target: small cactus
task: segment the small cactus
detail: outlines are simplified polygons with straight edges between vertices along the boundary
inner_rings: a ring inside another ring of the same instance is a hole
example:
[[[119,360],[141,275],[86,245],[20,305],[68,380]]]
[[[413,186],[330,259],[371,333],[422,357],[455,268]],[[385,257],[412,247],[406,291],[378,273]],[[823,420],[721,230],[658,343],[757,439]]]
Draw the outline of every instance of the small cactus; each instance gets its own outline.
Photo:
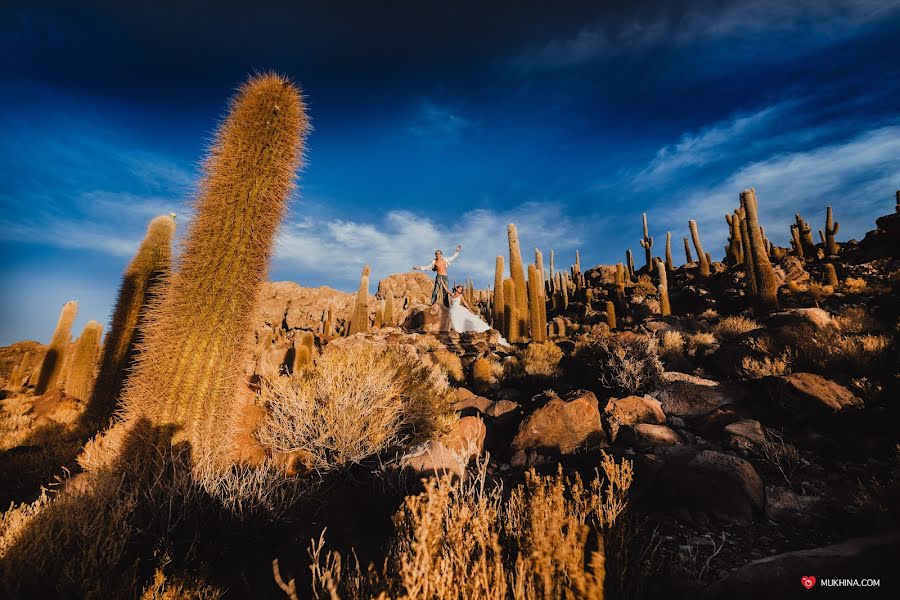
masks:
[[[658,290],[660,298],[660,308],[662,317],[671,315],[671,308],[668,291],[667,277],[664,262],[657,260],[656,263],[659,282],[658,286]]]
[[[647,218],[646,213],[642,213],[643,235],[642,239],[640,241],[640,245],[645,249],[646,269],[649,274],[652,270],[653,261],[652,254],[653,238],[649,236]]]
[[[56,386],[61,373],[66,352],[70,344],[71,328],[78,312],[78,303],[73,300],[64,304],[59,317],[58,322],[47,351],[42,362],[34,392],[38,396],[42,395],[49,389]]]
[[[698,231],[696,222],[693,220],[689,220],[689,226],[693,243],[697,253],[699,264],[699,273],[702,278],[710,275],[710,261],[707,255],[703,250]]]
[[[825,264],[826,279],[826,283],[834,288],[836,288],[839,284],[838,278],[834,264],[830,263]]]
[[[693,259],[691,255],[690,247],[688,237],[683,238],[685,255],[686,261],[685,265],[693,263]]]
[[[348,330],[347,335],[352,335],[369,331],[368,295],[370,267],[366,264],[363,269],[350,323]]]
[[[606,301],[606,314],[607,324],[611,331],[617,329],[617,321],[615,307],[614,303],[611,301]]]
[[[507,228],[510,260],[510,275],[515,285],[516,315],[519,322],[517,328],[519,338],[509,341],[521,341],[528,338],[528,322],[527,317],[529,313],[527,286],[516,226],[510,223]]]
[[[835,222],[833,219],[832,207],[828,205],[826,213],[826,226],[824,232],[824,240],[826,251],[826,255],[831,256],[835,256],[839,253],[840,247],[836,242],[835,237],[839,229],[839,222]]]
[[[308,331],[303,331],[296,335],[295,334],[292,344],[293,355],[290,360],[291,368],[291,373],[296,373],[303,368],[312,364],[316,352],[315,347],[315,337],[313,333]]]
[[[65,385],[65,394],[78,399],[84,400],[90,397],[96,372],[97,360],[99,354],[103,327],[99,322],[92,320],[86,324],[82,333],[75,343]]]
[[[740,265],[743,261],[742,250],[743,246],[742,242],[740,226],[740,218],[739,211],[735,210],[734,214],[725,214],[726,221],[729,226],[730,234],[729,243],[726,249],[729,265]]]

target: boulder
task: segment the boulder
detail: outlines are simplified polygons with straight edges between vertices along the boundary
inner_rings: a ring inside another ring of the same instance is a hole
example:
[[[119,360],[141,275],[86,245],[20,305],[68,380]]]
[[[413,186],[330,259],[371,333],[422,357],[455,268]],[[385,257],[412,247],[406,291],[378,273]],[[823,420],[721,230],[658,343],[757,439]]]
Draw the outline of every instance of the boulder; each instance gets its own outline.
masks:
[[[682,443],[682,439],[680,435],[670,428],[663,425],[644,423],[640,423],[633,425],[627,425],[620,427],[617,440],[624,444],[638,448],[648,448],[660,446],[677,445]]]
[[[764,377],[758,381],[758,390],[765,401],[765,408],[776,417],[788,422],[822,421],[849,407],[859,407],[863,405],[863,401],[842,385],[816,374],[808,373],[794,373],[789,375]]]
[[[706,438],[715,439],[722,437],[724,428],[731,424],[750,416],[741,409],[731,404],[726,404],[715,408],[707,413],[696,418],[692,422],[694,428],[698,434]]]
[[[437,303],[431,306],[417,305],[406,310],[401,317],[401,328],[408,330],[413,330],[421,332],[446,332],[450,330],[449,309],[441,304]]]
[[[662,508],[669,510],[682,509],[703,513],[733,522],[750,522],[755,513],[764,510],[764,489],[762,480],[752,465],[742,458],[712,450],[699,450],[689,445],[657,447],[654,454],[639,464],[635,480],[643,491]]]
[[[765,435],[761,425],[758,421],[751,419],[741,419],[725,426],[722,433],[726,436],[725,443],[729,448],[741,450],[749,450],[753,447],[765,444]]]
[[[507,400],[499,400],[494,402],[483,411],[487,416],[495,417],[499,417],[507,413],[517,410],[519,406],[518,403]]]
[[[779,554],[748,563],[708,586],[696,596],[704,600],[755,600],[759,598],[794,598],[806,593],[800,581],[801,577],[813,576],[818,578],[813,588],[822,587],[817,581],[823,579],[854,579],[871,578],[880,579],[880,591],[884,592],[890,583],[889,577],[896,569],[896,558],[900,553],[900,533],[892,532],[869,537],[854,538],[834,545]],[[870,596],[861,590],[857,596],[852,589],[836,588],[830,590],[840,597],[855,597]],[[819,593],[828,591],[820,588]],[[873,597],[882,595],[874,592]]]
[[[665,372],[663,376],[663,383],[656,396],[661,403],[665,413],[683,417],[689,417],[704,414],[723,404],[733,403],[732,395],[723,385],[716,381],[702,378],[679,372]]]
[[[349,314],[350,308],[355,298],[355,294],[347,293],[325,286],[314,288],[306,288],[288,280],[281,282],[266,282],[262,285],[254,319],[254,325],[258,333],[265,328],[274,328],[286,324],[288,329],[304,329],[317,332],[330,306],[334,316]]]
[[[458,420],[451,431],[441,439],[427,442],[401,457],[400,466],[404,469],[420,475],[447,474],[464,477],[466,467],[471,459],[481,454],[486,434],[485,425],[480,418],[469,416]]]
[[[660,424],[665,423],[666,417],[659,401],[649,396],[630,396],[620,399],[612,398],[608,401],[601,416],[604,427],[610,441],[615,441],[620,427],[624,425],[634,425],[640,423]]]
[[[816,329],[823,329],[833,324],[831,317],[827,312],[819,308],[795,308],[774,313],[770,315],[765,319],[764,324],[772,329],[779,329],[787,326],[800,325],[811,325]]]
[[[376,296],[381,299],[386,299],[389,290],[398,305],[394,308],[403,308],[402,303],[408,297],[412,303],[425,303],[430,301],[434,283],[434,279],[424,272],[409,272],[390,275],[378,282]]]
[[[766,486],[766,503],[765,512],[767,517],[773,521],[781,523],[798,522],[808,521],[812,510],[821,502],[821,498],[817,496],[799,495],[784,486]]]
[[[576,390],[567,395],[565,399],[554,397],[546,404],[538,409],[522,422],[511,446],[513,454],[520,452],[537,451],[541,453],[560,454],[570,454],[580,447],[585,446],[602,445],[605,441],[604,432],[600,425],[600,416],[597,398],[591,391]]]

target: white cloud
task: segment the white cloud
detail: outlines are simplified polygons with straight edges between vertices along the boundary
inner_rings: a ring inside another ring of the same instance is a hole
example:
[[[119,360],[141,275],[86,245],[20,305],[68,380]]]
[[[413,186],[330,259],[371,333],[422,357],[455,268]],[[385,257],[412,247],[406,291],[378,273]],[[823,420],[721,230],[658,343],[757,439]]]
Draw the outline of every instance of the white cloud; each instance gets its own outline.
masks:
[[[409,128],[410,133],[415,136],[433,142],[444,142],[454,139],[460,135],[463,129],[469,125],[469,121],[457,110],[427,102],[420,107]]]
[[[503,255],[508,268],[507,224],[516,223],[524,261],[533,261],[535,247],[540,247],[548,261],[550,247],[561,255],[574,252],[581,240],[583,229],[564,215],[560,205],[551,203],[525,203],[515,208],[499,212],[479,209],[462,213],[454,220],[444,222],[405,211],[391,211],[378,223],[332,219],[311,225],[309,220],[287,224],[279,235],[276,251],[276,266],[301,274],[297,277],[301,285],[319,285],[323,280],[332,281],[346,289],[352,289],[358,280],[363,264],[369,264],[372,268],[374,281],[393,273],[409,271],[413,265],[427,264],[431,259],[436,248],[450,254],[457,243],[464,246],[459,258],[451,267],[451,279],[473,279],[478,286],[492,285],[496,255]]]

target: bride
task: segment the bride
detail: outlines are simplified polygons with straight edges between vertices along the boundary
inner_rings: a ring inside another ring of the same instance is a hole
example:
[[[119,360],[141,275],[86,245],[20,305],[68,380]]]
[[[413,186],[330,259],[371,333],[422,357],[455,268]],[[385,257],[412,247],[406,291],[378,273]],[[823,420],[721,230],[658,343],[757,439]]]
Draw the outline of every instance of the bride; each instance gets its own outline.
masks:
[[[457,285],[450,294],[450,303],[449,312],[451,327],[458,332],[482,332],[491,329],[490,325],[474,314],[463,295],[463,285]],[[508,342],[501,336],[499,342],[502,345],[508,345]]]

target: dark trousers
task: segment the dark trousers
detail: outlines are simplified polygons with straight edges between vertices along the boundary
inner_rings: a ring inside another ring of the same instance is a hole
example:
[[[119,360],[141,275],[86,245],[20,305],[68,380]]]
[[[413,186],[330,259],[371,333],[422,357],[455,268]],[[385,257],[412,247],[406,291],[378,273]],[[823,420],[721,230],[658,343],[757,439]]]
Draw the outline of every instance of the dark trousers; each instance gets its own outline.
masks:
[[[445,284],[449,289],[449,280],[447,275],[438,275],[436,277],[431,300],[431,304],[435,304],[440,294],[442,302],[445,306],[449,304],[447,300],[447,295],[444,288]]]

